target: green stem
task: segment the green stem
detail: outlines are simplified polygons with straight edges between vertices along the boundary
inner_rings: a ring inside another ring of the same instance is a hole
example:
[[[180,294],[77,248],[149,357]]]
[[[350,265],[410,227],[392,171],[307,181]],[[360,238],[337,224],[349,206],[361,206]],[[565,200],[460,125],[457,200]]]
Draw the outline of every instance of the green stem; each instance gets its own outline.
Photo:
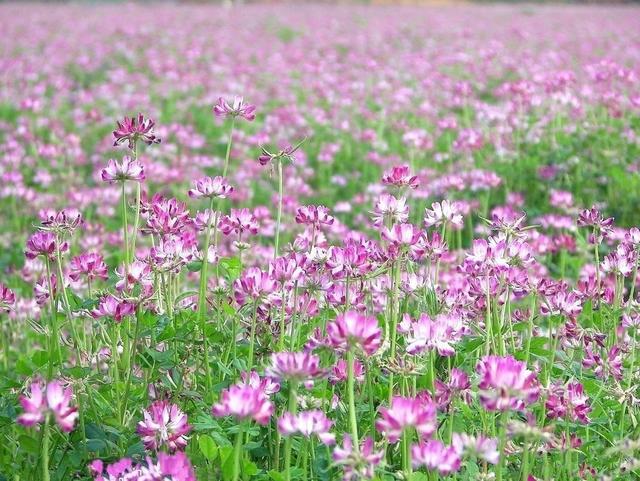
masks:
[[[207,392],[211,393],[212,382],[209,358],[207,337],[206,332],[206,291],[208,279],[208,252],[211,239],[211,229],[214,218],[217,218],[217,213],[213,211],[215,197],[210,199],[210,211],[205,236],[202,265],[200,273],[200,280],[198,298],[198,319],[202,336],[204,364],[206,379],[206,384]]]
[[[500,426],[499,427],[499,453],[500,455],[496,473],[496,481],[502,481],[503,477],[503,473],[505,466],[506,457],[505,453],[506,437],[506,428],[508,416],[509,415],[508,411],[503,411],[499,417]]]
[[[136,201],[134,221],[134,225],[131,242],[131,250],[129,258],[134,260],[135,258],[137,235],[139,227],[140,213],[141,191],[141,183],[137,181],[136,186]]]
[[[50,416],[47,414],[45,418],[45,422],[43,428],[43,436],[41,450],[42,481],[50,481],[49,464],[49,446],[50,438],[49,434],[50,428]]]
[[[238,481],[240,473],[240,459],[242,450],[242,446],[244,430],[244,425],[242,422],[239,426],[239,429],[236,435],[235,443],[234,447],[233,468],[233,472],[232,481]]]
[[[125,182],[121,182],[121,205],[123,221],[124,250],[125,276],[129,275],[128,274],[130,262],[129,251],[129,242],[128,227],[127,208]]]
[[[278,206],[276,224],[275,238],[275,242],[274,259],[278,257],[279,251],[279,247],[280,233],[282,213],[283,203],[283,175],[282,160],[277,158],[278,185]]]
[[[225,159],[224,163],[222,176],[226,178],[227,174],[229,165],[230,155],[233,137],[234,128],[235,124],[235,117],[232,117],[230,127],[229,136],[226,149]]]
[[[290,470],[291,466],[291,453],[292,447],[291,440],[291,436],[288,436],[285,441],[285,458],[284,462],[285,474],[285,481],[291,481],[291,474]],[[296,414],[297,406],[297,384],[295,381],[291,381],[289,396],[289,411],[294,415]]]
[[[358,450],[359,444],[357,421],[354,390],[354,355],[352,349],[347,350],[348,375],[347,384],[349,412],[350,428],[354,449]]]
[[[249,350],[248,365],[248,371],[250,372],[253,367],[254,358],[255,336],[256,330],[257,310],[258,304],[256,300],[253,306],[252,323],[251,321],[250,340]]]
[[[127,357],[127,377],[125,387],[124,396],[122,400],[120,416],[121,414],[121,425],[124,426],[125,415],[131,387],[131,382],[133,375],[134,364],[133,360],[136,350],[137,343],[139,335],[140,321],[140,316],[139,309],[136,309],[136,319],[133,342]]]

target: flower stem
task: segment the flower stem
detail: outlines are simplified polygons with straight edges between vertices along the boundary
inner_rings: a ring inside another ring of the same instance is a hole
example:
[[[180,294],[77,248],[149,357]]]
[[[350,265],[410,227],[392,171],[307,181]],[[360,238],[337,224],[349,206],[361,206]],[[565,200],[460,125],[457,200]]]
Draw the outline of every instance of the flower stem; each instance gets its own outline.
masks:
[[[350,427],[353,445],[357,451],[359,444],[357,421],[355,405],[354,386],[354,355],[352,349],[347,350],[348,376],[347,382],[348,398]]]
[[[238,481],[240,473],[240,459],[242,450],[242,446],[244,430],[244,425],[242,422],[239,426],[239,429],[236,435],[235,446],[234,444],[233,472],[232,481]]]
[[[253,367],[254,356],[255,340],[256,327],[257,313],[258,302],[254,302],[250,334],[249,356],[248,359],[248,369],[249,373]]]
[[[285,441],[285,458],[284,462],[285,474],[285,481],[291,481],[291,474],[290,470],[291,466],[291,452],[292,448],[291,441],[291,436],[288,436]],[[296,415],[297,405],[297,384],[295,381],[291,381],[289,396],[289,410],[292,414]]]
[[[124,422],[128,399],[129,397],[134,365],[133,358],[136,351],[136,348],[139,335],[140,317],[139,308],[136,311],[136,318],[133,342],[131,346],[130,351],[127,356],[127,375],[125,387],[124,396],[122,400],[120,416],[121,416],[121,425],[124,426]]]
[[[43,436],[41,450],[42,481],[50,481],[49,464],[49,444],[50,438],[49,434],[50,428],[50,419],[49,415],[46,415],[44,424],[43,429]]]
[[[225,157],[222,175],[224,177],[228,176],[227,175],[229,164],[233,135],[235,123],[235,117],[232,117],[231,123],[230,125],[229,136],[227,144]]]
[[[282,160],[278,158],[277,162],[278,182],[278,206],[276,224],[275,238],[275,242],[274,259],[278,257],[279,251],[279,247],[280,233],[282,213],[283,203],[283,175]]]
[[[217,214],[213,210],[214,202],[215,198],[212,197],[210,201],[210,212],[205,235],[205,240],[203,248],[203,256],[202,265],[200,273],[200,279],[198,299],[198,316],[202,338],[203,347],[204,367],[206,378],[206,384],[207,392],[211,392],[212,384],[209,359],[208,346],[206,331],[206,291],[208,279],[208,252],[211,239],[211,229],[213,221]]]
[[[128,276],[129,266],[130,264],[129,249],[128,220],[127,215],[127,206],[126,197],[125,182],[121,182],[121,204],[123,223],[124,249],[125,276]]]
[[[140,213],[141,191],[141,183],[137,181],[136,186],[136,200],[135,209],[134,224],[132,236],[131,243],[130,259],[135,259],[137,235],[139,227]]]

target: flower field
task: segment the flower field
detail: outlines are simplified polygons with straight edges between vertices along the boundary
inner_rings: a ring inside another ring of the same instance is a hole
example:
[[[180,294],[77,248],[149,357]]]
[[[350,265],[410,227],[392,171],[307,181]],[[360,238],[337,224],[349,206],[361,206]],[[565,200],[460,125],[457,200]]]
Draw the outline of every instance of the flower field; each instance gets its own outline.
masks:
[[[640,278],[640,7],[625,6],[253,6],[225,7],[145,3],[68,5],[0,4],[0,202],[0,481],[266,481],[605,480],[640,479]]]

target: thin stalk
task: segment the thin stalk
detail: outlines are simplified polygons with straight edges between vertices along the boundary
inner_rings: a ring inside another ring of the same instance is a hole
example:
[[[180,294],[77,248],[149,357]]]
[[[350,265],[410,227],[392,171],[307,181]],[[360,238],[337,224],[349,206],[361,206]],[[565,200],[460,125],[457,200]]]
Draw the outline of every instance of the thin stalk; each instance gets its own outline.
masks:
[[[43,434],[41,450],[42,481],[50,481],[49,464],[49,453],[50,431],[50,417],[48,413],[45,418],[45,421],[43,429]]]
[[[253,367],[254,356],[255,338],[256,329],[257,311],[258,304],[255,300],[253,307],[253,311],[251,324],[250,337],[249,353],[248,362],[248,371],[250,372]]]
[[[123,221],[124,250],[125,274],[127,277],[129,270],[130,261],[129,252],[129,240],[128,229],[127,206],[126,197],[125,182],[121,182],[121,205]]]
[[[288,436],[285,441],[285,458],[284,462],[285,476],[285,481],[291,481],[291,474],[290,470],[291,466],[291,453],[292,447],[291,440],[291,436]],[[297,403],[297,384],[295,381],[291,381],[290,387],[289,398],[289,410],[292,414],[296,415]]]
[[[283,203],[283,172],[282,161],[279,157],[277,160],[278,186],[278,206],[276,224],[275,238],[275,242],[274,259],[278,257],[279,251],[279,247],[280,233],[282,213]]]
[[[244,430],[244,423],[240,423],[238,432],[237,432],[234,446],[233,469],[232,481],[238,481],[240,474],[240,459],[242,450],[242,446]]]
[[[205,236],[202,265],[200,273],[200,280],[198,298],[198,319],[202,336],[204,364],[207,392],[211,392],[212,382],[209,359],[208,346],[206,331],[206,292],[208,277],[208,253],[211,236],[211,229],[214,218],[217,218],[217,213],[213,211],[215,197],[210,198],[210,214],[207,225]]]
[[[129,397],[134,365],[133,358],[135,353],[139,335],[140,321],[140,317],[139,308],[136,311],[136,319],[134,331],[134,339],[127,357],[127,375],[125,387],[124,396],[122,400],[120,416],[121,416],[121,423],[124,427],[124,420]]]
[[[354,383],[354,355],[352,349],[347,350],[348,376],[347,383],[350,427],[353,445],[357,451],[359,445],[357,419],[355,406]]]

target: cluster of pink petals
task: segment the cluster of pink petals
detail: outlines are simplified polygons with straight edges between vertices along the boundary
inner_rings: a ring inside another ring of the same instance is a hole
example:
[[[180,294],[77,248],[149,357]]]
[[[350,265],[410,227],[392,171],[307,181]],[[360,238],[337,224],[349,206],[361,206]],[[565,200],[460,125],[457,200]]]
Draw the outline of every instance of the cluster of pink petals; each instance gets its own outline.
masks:
[[[140,113],[137,117],[126,117],[121,121],[117,121],[117,127],[113,132],[114,140],[114,146],[127,142],[129,149],[134,149],[135,143],[139,140],[149,145],[153,143],[159,143],[162,141],[156,136],[153,131],[155,124],[153,120],[144,118],[144,115]]]
[[[280,379],[300,382],[305,381],[310,381],[317,378],[324,377],[327,371],[320,367],[320,357],[305,351],[303,352],[280,352],[271,354],[271,363],[267,368],[266,373],[268,376]]]
[[[378,326],[377,318],[364,315],[356,311],[348,311],[336,317],[336,319],[328,324],[326,329],[328,338],[329,345],[340,352],[348,351],[352,346],[360,349],[368,355],[374,354],[379,348],[381,344],[381,330]]]
[[[384,450],[375,451],[374,440],[370,437],[365,438],[359,447],[354,445],[350,435],[344,434],[342,445],[337,445],[333,451],[333,459],[335,463],[342,466],[343,470],[343,481],[357,481],[361,479],[373,479],[375,472],[375,468],[381,463],[384,458]]]
[[[220,176],[212,177],[207,176],[194,181],[194,187],[188,191],[188,195],[193,198],[218,198],[223,199],[227,197],[232,193],[234,189],[225,178]]]
[[[138,422],[137,428],[137,432],[141,437],[146,450],[157,451],[165,447],[171,452],[184,449],[189,439],[185,436],[190,432],[191,428],[188,423],[187,415],[175,404],[172,404],[165,400],[160,400],[152,403],[148,409],[143,411],[143,421]]]
[[[231,386],[222,391],[219,402],[213,405],[212,410],[212,416],[217,417],[235,416],[240,421],[252,419],[258,423],[264,425],[268,423],[274,411],[274,406],[263,389],[242,382]]]
[[[536,377],[536,373],[527,369],[526,363],[517,360],[511,356],[496,356],[490,355],[482,358],[476,366],[476,370],[480,377],[480,381],[478,385],[480,401],[485,408],[491,411],[521,410],[538,399],[540,394],[540,387]]]
[[[42,383],[36,382],[31,384],[28,395],[24,395],[20,397],[20,403],[24,412],[17,417],[17,423],[28,427],[43,423],[46,417],[51,414],[60,428],[66,432],[72,431],[78,416],[77,408],[70,405],[73,396],[73,392],[71,387],[64,389],[62,384],[59,381],[55,380],[48,383],[45,388]]]
[[[141,162],[125,155],[120,162],[114,159],[109,160],[106,167],[100,172],[101,179],[105,182],[112,183],[130,181],[142,182],[145,178],[145,173],[144,168]]]
[[[227,102],[224,98],[220,97],[217,104],[213,108],[215,115],[219,117],[236,117],[240,116],[249,121],[253,121],[255,118],[255,114],[256,106],[245,103],[243,98],[239,96],[236,96],[231,103]]]
[[[376,429],[384,435],[390,443],[396,443],[400,438],[405,430],[413,427],[421,438],[427,438],[433,434],[437,428],[436,407],[434,403],[426,397],[422,396],[414,398],[396,396],[392,398],[391,407],[381,407],[379,413],[379,418],[376,422]]]
[[[132,460],[128,458],[123,458],[111,464],[106,465],[100,460],[95,460],[89,464],[89,470],[95,481],[197,481],[195,473],[187,456],[183,452],[179,451],[174,454],[158,453],[157,461],[153,461],[151,458],[147,457],[145,463],[134,464]]]
[[[309,411],[305,411],[295,414],[286,411],[278,420],[278,430],[282,435],[287,436],[298,434],[308,438],[312,435],[317,435],[321,442],[327,445],[331,445],[335,443],[335,435],[329,432],[333,424],[327,417],[325,413],[319,410],[313,410]]]

